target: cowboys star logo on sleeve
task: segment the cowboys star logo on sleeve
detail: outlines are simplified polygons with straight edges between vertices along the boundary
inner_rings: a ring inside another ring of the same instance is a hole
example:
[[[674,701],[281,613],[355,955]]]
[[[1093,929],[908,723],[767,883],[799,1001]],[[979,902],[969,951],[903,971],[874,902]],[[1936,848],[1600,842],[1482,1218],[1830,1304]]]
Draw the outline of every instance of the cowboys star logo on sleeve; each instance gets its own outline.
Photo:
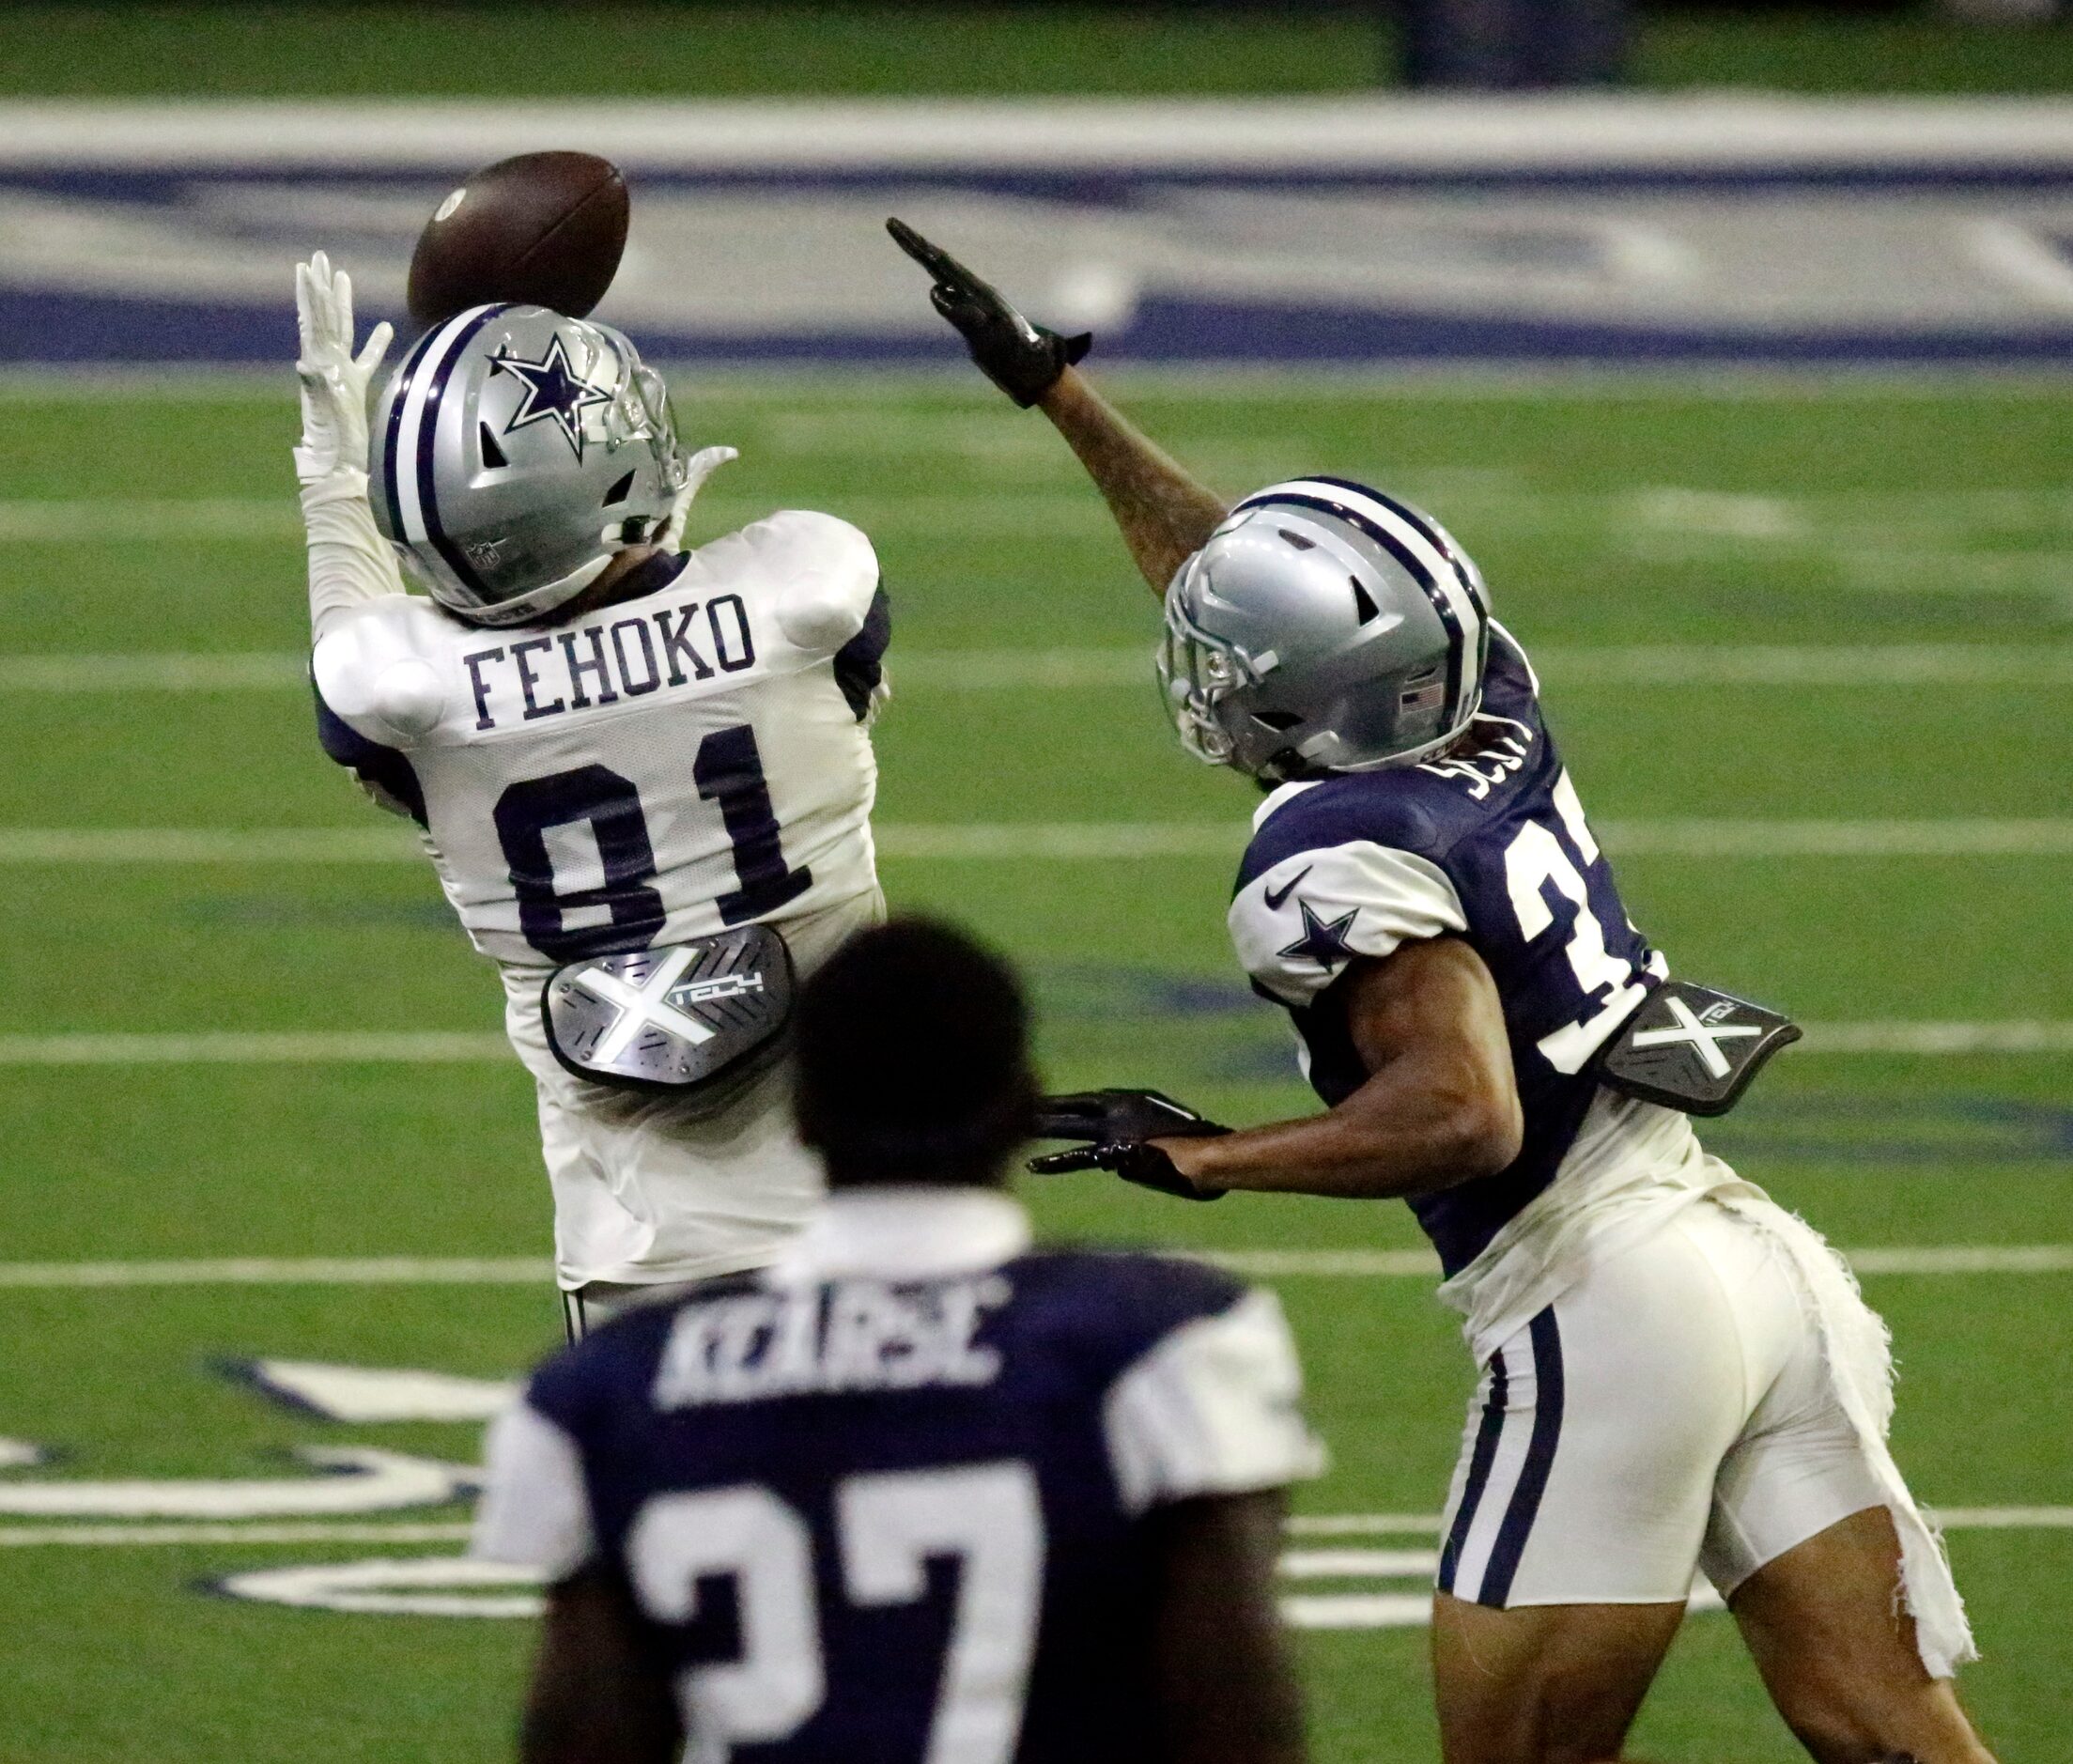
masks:
[[[1303,927],[1303,936],[1277,952],[1282,957],[1310,959],[1327,970],[1351,958],[1354,952],[1348,944],[1347,937],[1358,911],[1357,906],[1328,921],[1321,919],[1307,901],[1299,898],[1297,902]]]
[[[591,383],[573,368],[560,333],[555,333],[541,362],[530,362],[506,354],[493,358],[494,370],[518,378],[525,387],[524,402],[502,432],[507,435],[541,421],[551,420],[557,425],[580,462],[583,456],[582,411],[591,407],[609,405],[611,395],[609,389]]]

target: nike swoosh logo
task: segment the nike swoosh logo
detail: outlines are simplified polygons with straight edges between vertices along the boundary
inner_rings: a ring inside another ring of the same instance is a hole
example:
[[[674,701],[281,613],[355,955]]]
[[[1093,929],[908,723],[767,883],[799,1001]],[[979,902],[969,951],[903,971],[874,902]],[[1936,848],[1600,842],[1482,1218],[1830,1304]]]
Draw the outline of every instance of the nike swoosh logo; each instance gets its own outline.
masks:
[[[1311,866],[1307,867],[1277,892],[1270,887],[1263,891],[1265,903],[1270,911],[1278,911],[1283,907],[1294,890],[1310,872]]]

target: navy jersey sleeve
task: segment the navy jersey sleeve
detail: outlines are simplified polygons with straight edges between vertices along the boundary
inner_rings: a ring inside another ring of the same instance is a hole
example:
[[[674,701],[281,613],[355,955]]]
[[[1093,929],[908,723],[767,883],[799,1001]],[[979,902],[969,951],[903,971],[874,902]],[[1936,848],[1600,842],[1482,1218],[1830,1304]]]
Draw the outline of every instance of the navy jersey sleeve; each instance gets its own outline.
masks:
[[[409,756],[403,751],[370,739],[340,717],[327,702],[320,689],[315,689],[315,707],[320,745],[331,759],[350,770],[377,802],[394,812],[407,815],[423,827],[428,823],[423,788]]]
[[[889,597],[882,584],[875,590],[860,629],[833,657],[834,676],[854,715],[860,722],[869,720],[884,680],[883,660],[890,640],[891,619]]]
[[[1118,1494],[1124,1510],[1135,1513],[1190,1498],[1276,1489],[1321,1473],[1323,1456],[1300,1414],[1301,1373],[1292,1338],[1277,1299],[1265,1290],[1241,1290],[1226,1307],[1178,1324],[1159,1337],[1119,1373],[1103,1402],[1104,1432]]]

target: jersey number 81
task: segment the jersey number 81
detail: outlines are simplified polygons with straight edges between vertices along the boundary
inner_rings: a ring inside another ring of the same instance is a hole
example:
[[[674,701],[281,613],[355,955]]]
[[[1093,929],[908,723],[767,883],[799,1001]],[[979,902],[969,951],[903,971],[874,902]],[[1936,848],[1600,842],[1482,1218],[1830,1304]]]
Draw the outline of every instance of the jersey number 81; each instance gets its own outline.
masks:
[[[658,870],[638,788],[630,780],[604,766],[594,764],[513,783],[501,795],[492,812],[518,904],[521,932],[532,946],[561,963],[645,947],[660,930],[668,914],[660,895],[650,884]],[[811,869],[788,867],[753,728],[738,723],[712,732],[701,741],[692,769],[701,798],[717,802],[730,841],[738,887],[715,899],[723,923],[732,926],[768,915],[809,890]],[[546,830],[579,822],[590,823],[605,880],[600,888],[558,891]],[[610,911],[605,924],[570,928],[565,918],[570,911],[599,905]]]

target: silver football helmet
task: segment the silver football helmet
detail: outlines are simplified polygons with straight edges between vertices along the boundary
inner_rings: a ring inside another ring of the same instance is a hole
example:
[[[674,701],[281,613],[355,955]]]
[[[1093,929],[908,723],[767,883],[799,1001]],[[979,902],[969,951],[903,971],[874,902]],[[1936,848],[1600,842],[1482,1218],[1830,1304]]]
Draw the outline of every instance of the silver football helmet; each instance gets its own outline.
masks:
[[[1478,707],[1490,625],[1487,593],[1477,566],[1436,521],[1410,505],[1350,481],[1314,476],[1274,485],[1244,500],[1177,573],[1166,595],[1166,630],[1156,665],[1167,706],[1189,752],[1271,781],[1414,763],[1446,745],[1465,728]]]
[[[622,332],[528,304],[473,307],[434,327],[403,359],[378,404],[372,426],[370,491],[378,527],[396,547],[410,573],[443,606],[474,623],[498,626],[537,617],[582,591],[620,549],[643,541],[661,525],[688,472],[663,382]]]

